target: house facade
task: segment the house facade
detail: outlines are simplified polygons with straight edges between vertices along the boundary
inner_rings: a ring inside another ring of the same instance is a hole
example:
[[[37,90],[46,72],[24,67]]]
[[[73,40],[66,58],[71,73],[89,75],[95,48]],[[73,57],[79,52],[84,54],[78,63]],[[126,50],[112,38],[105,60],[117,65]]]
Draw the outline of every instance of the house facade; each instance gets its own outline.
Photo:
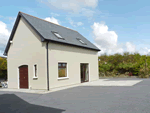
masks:
[[[9,39],[4,53],[7,57],[8,66],[8,88],[15,88],[19,89],[23,88],[32,89],[37,89],[52,90],[50,89],[66,86],[77,84],[84,82],[88,82],[100,79],[99,78],[98,71],[98,53],[99,49],[80,34],[78,32],[62,26],[54,24],[30,15],[20,12],[19,11],[16,21]]]

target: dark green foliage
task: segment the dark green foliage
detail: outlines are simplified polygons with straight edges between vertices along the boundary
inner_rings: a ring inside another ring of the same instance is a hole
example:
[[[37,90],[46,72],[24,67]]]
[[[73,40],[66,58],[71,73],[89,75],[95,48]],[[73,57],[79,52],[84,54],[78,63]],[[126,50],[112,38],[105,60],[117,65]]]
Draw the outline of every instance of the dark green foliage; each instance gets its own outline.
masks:
[[[7,78],[7,62],[6,58],[1,58],[0,56],[0,78]]]
[[[106,77],[108,72],[114,74],[118,75],[117,74],[117,73],[124,74],[127,72],[130,73],[132,73],[132,75],[140,76],[144,77],[142,76],[144,75],[148,76],[150,73],[150,56],[145,57],[147,56],[145,55],[141,55],[138,53],[130,54],[129,52],[125,52],[123,55],[119,54],[109,55],[109,56],[106,54],[99,56],[100,61],[99,62],[99,71],[105,73]],[[112,76],[114,76],[113,74]]]

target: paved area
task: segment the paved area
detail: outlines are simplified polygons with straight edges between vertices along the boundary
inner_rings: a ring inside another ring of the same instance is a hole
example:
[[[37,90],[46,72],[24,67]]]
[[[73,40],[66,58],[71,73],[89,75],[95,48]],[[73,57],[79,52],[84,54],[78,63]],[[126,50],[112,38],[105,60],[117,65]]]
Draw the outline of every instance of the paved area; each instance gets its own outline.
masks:
[[[37,90],[23,89],[14,89],[4,88],[0,88],[0,92],[1,91],[7,92],[5,91],[10,92],[17,92],[30,93],[43,94],[47,93],[47,91],[45,90]]]
[[[87,86],[132,86],[142,81],[143,80],[136,79],[132,79],[134,80],[130,79],[132,80],[126,79],[119,79],[117,80],[113,79],[115,80],[111,79],[99,79],[101,80],[90,82],[85,83],[82,85]]]
[[[81,84],[77,84],[69,86],[62,87],[51,89],[50,91],[44,90],[38,90],[22,89],[14,89],[4,88],[0,88],[0,91],[7,91],[20,92],[29,93],[44,94],[48,93],[62,90],[75,87],[80,86],[132,86],[142,81],[143,80],[135,79],[137,78],[133,79],[126,78],[122,79],[116,78],[118,79],[100,79],[96,81],[83,83]]]
[[[131,86],[80,86],[53,92],[45,94],[35,94],[29,93],[4,91],[0,91],[0,113],[28,113],[28,112],[32,113],[36,112],[37,113],[86,113],[149,113],[150,109],[150,79],[119,79],[115,78],[117,79],[108,79],[104,81],[135,81],[143,80]]]

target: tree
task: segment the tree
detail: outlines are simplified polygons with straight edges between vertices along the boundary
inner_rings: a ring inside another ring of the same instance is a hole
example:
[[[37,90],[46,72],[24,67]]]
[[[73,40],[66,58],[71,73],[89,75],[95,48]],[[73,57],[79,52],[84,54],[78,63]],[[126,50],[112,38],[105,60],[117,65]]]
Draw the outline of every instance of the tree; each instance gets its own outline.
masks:
[[[1,58],[0,56],[0,78],[2,78],[6,77],[7,73],[7,62],[6,58]]]

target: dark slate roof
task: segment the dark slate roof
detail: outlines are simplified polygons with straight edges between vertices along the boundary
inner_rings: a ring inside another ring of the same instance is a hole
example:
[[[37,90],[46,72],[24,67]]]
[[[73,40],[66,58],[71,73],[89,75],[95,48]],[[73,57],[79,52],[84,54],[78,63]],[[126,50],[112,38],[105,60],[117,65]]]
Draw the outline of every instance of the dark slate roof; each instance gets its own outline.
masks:
[[[19,12],[14,26],[8,42],[5,50],[4,55],[8,55],[7,54],[10,44],[10,40],[12,40],[14,34],[20,19],[20,17],[24,18],[28,24],[32,27],[41,38],[41,41],[48,41],[60,43],[76,46],[84,48],[93,50],[100,51],[100,49],[99,49],[93,44],[84,37],[81,34],[74,30],[58,25],[44,20],[27,14],[20,12]],[[51,32],[57,32],[65,39],[63,40],[58,38]],[[80,41],[76,39],[78,38],[85,42],[86,44],[86,45],[79,42]]]

